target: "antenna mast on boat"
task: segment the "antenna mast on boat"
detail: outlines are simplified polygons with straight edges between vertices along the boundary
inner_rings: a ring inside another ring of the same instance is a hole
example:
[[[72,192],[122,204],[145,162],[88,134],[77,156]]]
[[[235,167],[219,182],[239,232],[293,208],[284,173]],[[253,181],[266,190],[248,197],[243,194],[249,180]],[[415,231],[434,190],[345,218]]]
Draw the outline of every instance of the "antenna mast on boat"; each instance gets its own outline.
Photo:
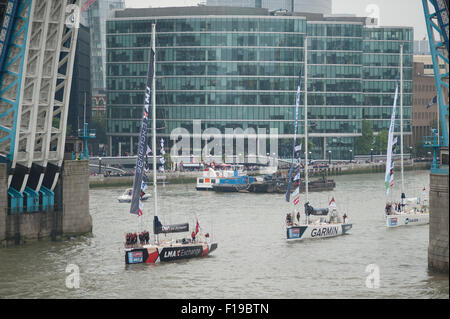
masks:
[[[400,150],[401,160],[401,190],[402,196],[404,192],[404,173],[403,152],[403,79],[403,45],[400,45],[400,142],[401,146]],[[403,196],[402,197],[402,205],[403,203]]]
[[[157,175],[156,152],[156,96],[155,91],[156,87],[155,82],[156,84],[156,65],[155,36],[155,31],[156,25],[152,23],[152,50],[155,55],[155,59],[153,59],[153,66],[152,89],[152,116],[153,114],[152,121],[152,146],[153,152],[152,150],[153,160],[153,169],[154,203],[154,216],[157,217]],[[159,235],[155,234],[155,243],[158,244],[158,236]]]
[[[307,120],[308,122],[307,91],[308,93],[307,86],[307,73],[308,75],[307,68],[307,38],[305,35],[304,44],[304,69],[305,67],[304,73],[305,79],[304,77],[305,87],[305,108],[304,123],[305,145],[305,186],[306,202],[309,202],[308,185],[309,187],[308,170],[308,125]],[[308,216],[305,211],[306,219],[308,224],[309,219]]]
[[[309,201],[308,186],[309,182],[308,181],[308,126],[307,122],[308,120],[308,116],[307,87],[307,73],[308,75],[307,68],[307,39],[305,36],[304,45],[304,65],[305,71],[304,69],[305,79],[305,112],[304,118],[305,150],[305,185],[306,199],[307,203]]]

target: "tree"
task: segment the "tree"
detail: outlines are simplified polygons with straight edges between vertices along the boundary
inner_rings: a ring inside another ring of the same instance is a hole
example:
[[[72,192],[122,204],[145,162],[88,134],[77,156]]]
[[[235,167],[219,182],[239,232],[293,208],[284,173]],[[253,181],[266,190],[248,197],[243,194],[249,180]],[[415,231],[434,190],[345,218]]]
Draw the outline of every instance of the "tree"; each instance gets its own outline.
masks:
[[[420,141],[416,141],[414,147],[414,154],[412,154],[416,157],[421,157],[426,155],[428,150],[425,148],[424,143],[425,142],[418,140]]]
[[[373,131],[371,122],[365,119],[363,119],[362,124],[362,136],[358,137],[356,140],[356,149],[357,153],[363,155],[370,154],[370,149],[372,148],[373,138]]]
[[[54,117],[52,120],[52,127],[57,128],[61,127],[60,126],[60,118],[58,117]],[[70,136],[72,133],[72,126],[69,124],[67,124],[66,129],[66,136]]]
[[[103,150],[99,148],[100,143],[101,144],[107,144],[106,125],[106,120],[107,119],[95,117],[97,118],[92,118],[89,124],[89,129],[95,129],[96,137],[90,142],[93,148],[92,152],[95,154],[98,154],[105,150],[103,148]]]
[[[376,136],[375,143],[375,151],[381,154],[386,152],[387,149],[389,132],[388,130],[383,130],[379,132],[380,133]]]
[[[102,118],[93,118],[89,124],[89,128],[91,129],[95,129],[96,131],[96,137],[93,141],[97,144],[106,144],[107,142],[106,127],[106,119]]]
[[[439,129],[438,126],[438,122],[437,118],[433,118],[430,123],[430,126],[431,128],[427,135],[426,133],[425,135],[429,136],[433,135],[432,134],[431,130],[433,129],[437,129],[439,130],[439,134],[442,134],[442,128],[440,120],[439,123]]]

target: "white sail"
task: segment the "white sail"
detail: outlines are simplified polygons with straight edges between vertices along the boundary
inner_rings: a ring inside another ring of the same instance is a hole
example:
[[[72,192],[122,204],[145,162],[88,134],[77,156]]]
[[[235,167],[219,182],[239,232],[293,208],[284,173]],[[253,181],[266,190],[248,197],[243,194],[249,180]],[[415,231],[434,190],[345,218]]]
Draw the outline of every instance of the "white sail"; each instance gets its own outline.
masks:
[[[393,182],[393,170],[392,151],[394,143],[394,135],[393,137],[394,131],[396,111],[396,105],[398,94],[398,83],[396,86],[392,113],[388,139],[387,154],[386,163],[385,180],[386,194],[388,194]]]

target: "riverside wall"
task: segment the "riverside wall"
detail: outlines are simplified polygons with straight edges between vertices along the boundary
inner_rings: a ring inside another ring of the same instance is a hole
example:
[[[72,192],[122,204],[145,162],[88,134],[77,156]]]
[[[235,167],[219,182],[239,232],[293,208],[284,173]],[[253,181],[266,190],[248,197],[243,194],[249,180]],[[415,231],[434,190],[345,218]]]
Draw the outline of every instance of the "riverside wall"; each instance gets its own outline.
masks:
[[[309,168],[309,177],[320,177],[324,175],[331,176],[336,176],[350,174],[385,173],[385,163],[372,163],[370,164],[331,165],[327,168],[318,169]],[[104,177],[103,174],[89,177],[89,185],[91,188],[102,187],[132,187],[134,176],[112,176]],[[196,183],[198,177],[204,176],[202,171],[198,171],[172,172],[168,171],[163,173],[158,173],[158,183],[166,182],[169,184],[181,184]],[[429,163],[416,163],[406,162],[404,168],[405,171],[414,170],[423,170],[431,168]],[[247,175],[254,176],[261,176],[265,174],[269,174],[275,172],[268,169],[261,171],[249,171]],[[288,169],[281,169],[278,171],[282,174],[287,174]],[[401,167],[395,167],[395,170],[399,170]]]
[[[6,164],[0,164],[0,247],[7,246],[13,244],[21,244],[30,241],[45,239],[55,240],[61,238],[92,232],[92,221],[89,210],[89,172],[88,161],[65,161],[63,167],[60,179],[55,190],[55,209],[48,211],[28,212],[16,213],[10,214],[8,208],[8,177]],[[56,193],[62,192],[61,203],[56,204],[58,201]]]
[[[428,265],[430,270],[449,274],[449,191],[449,181],[448,174],[436,174],[430,173],[430,189],[429,193],[430,215],[429,236],[428,257]]]

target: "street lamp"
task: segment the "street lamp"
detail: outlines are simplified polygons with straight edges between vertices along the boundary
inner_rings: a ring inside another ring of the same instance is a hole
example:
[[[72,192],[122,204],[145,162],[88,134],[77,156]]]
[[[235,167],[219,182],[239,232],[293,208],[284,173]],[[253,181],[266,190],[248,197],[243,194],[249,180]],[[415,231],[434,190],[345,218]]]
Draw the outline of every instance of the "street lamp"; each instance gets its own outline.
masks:
[[[409,147],[410,151],[410,160],[412,160],[412,151],[413,147],[411,146]]]
[[[350,148],[349,152],[350,156],[350,163],[352,163],[352,151]]]
[[[329,155],[329,163],[331,166],[331,150],[328,151]]]
[[[373,148],[370,149],[371,153],[371,162],[373,162]]]
[[[99,157],[99,169],[98,173],[101,174],[101,169],[102,159],[103,158]]]

